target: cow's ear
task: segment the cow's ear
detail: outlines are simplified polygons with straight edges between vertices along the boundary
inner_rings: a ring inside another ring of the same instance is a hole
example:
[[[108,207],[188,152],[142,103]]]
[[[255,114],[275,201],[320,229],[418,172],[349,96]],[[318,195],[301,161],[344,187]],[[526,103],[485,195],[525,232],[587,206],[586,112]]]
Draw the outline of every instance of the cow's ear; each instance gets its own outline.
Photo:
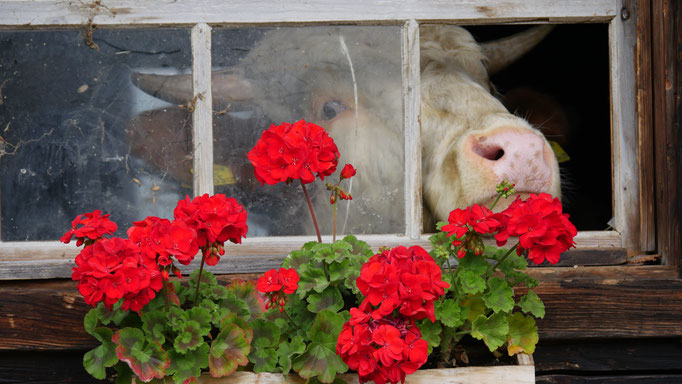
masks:
[[[176,104],[184,104],[191,100],[194,96],[193,91],[192,78],[192,74],[178,75],[161,75],[155,74],[133,73],[132,78],[133,83],[142,91],[160,99]],[[212,72],[212,93],[213,101],[221,104],[239,101],[247,101],[258,97],[256,90],[251,81],[232,70],[222,70]]]

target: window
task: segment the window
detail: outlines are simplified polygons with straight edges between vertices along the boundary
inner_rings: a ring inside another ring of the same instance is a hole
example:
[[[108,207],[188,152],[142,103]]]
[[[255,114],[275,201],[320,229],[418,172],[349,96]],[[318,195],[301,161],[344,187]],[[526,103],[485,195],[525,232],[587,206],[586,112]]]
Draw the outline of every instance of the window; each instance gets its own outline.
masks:
[[[223,72],[224,88],[236,81],[253,80],[252,74],[230,72],[263,36],[296,30],[315,35],[339,29],[377,39],[376,48],[392,58],[393,67],[363,67],[342,40],[337,51],[348,60],[347,84],[362,88],[364,80],[382,73],[390,87],[366,101],[391,100],[389,116],[401,136],[394,144],[398,149],[397,178],[381,186],[380,199],[357,203],[367,217],[388,211],[376,227],[367,226],[368,220],[350,224],[346,232],[364,233],[371,245],[426,244],[428,235],[423,233],[421,169],[419,39],[420,26],[435,23],[470,25],[473,33],[482,36],[508,32],[482,25],[526,23],[591,23],[583,25],[557,27],[556,33],[582,33],[586,40],[592,32],[604,45],[604,83],[585,90],[609,95],[611,108],[603,102],[606,115],[600,124],[610,124],[610,146],[599,155],[609,152],[612,163],[599,178],[610,189],[607,199],[613,210],[601,214],[602,220],[614,217],[609,231],[597,224],[585,224],[577,239],[579,249],[625,250],[631,253],[654,250],[652,215],[647,214],[650,197],[640,187],[640,166],[634,78],[634,25],[620,14],[620,2],[603,0],[572,5],[519,1],[502,6],[472,6],[434,2],[399,4],[389,10],[378,2],[340,5],[327,1],[305,6],[265,2],[243,6],[206,1],[202,6],[182,4],[83,4],[71,7],[55,2],[6,2],[0,6],[0,44],[8,47],[0,53],[1,92],[2,180],[0,226],[0,259],[11,268],[18,268],[28,258],[46,267],[40,272],[25,269],[11,278],[68,277],[75,249],[56,243],[61,228],[77,213],[96,208],[109,209],[124,216],[115,219],[123,228],[148,214],[168,216],[177,199],[185,194],[224,192],[253,199],[251,233],[245,244],[226,249],[231,256],[216,272],[256,272],[277,264],[283,255],[311,238],[303,234],[299,208],[282,203],[278,186],[238,185],[244,169],[237,163],[248,146],[244,135],[227,136],[226,128],[236,132],[243,126],[261,125],[297,118],[295,113],[277,110],[263,94],[306,79],[290,78],[288,69],[277,79],[262,78],[258,84],[248,83],[253,94],[217,98],[215,73]],[[309,93],[281,97],[300,97],[299,108],[322,120],[344,112],[358,92],[343,99],[310,100]],[[265,216],[282,207],[280,226]],[[171,79],[173,90],[153,85]],[[241,148],[241,152],[224,151],[227,146]],[[295,187],[289,187],[288,197],[299,192]],[[254,70],[252,66],[235,68],[241,71]],[[264,92],[263,83],[273,87]],[[356,73],[353,68],[370,68]],[[602,137],[608,126],[601,126]]]

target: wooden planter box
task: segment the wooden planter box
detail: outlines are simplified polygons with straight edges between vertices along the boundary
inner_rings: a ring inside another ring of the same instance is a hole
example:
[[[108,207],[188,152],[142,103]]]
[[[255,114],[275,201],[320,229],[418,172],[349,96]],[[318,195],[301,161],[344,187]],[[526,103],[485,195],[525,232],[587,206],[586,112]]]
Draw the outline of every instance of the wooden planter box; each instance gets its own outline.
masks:
[[[482,383],[526,384],[535,383],[534,361],[530,355],[518,355],[518,365],[487,367],[466,367],[442,369],[433,369],[419,370],[413,374],[406,377],[405,384],[459,384]],[[199,384],[304,384],[305,380],[296,375],[289,375],[285,377],[279,373],[268,373],[236,372],[229,376],[221,378],[213,378],[208,375],[202,376],[199,380]],[[359,382],[357,374],[344,374],[337,376],[349,384],[358,384]]]

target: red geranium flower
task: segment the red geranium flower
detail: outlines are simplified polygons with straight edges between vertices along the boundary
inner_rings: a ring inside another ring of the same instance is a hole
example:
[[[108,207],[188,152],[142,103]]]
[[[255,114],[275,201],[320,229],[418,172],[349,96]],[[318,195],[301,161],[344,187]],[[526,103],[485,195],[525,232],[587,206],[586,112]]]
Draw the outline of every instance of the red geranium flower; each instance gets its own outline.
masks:
[[[72,228],[63,235],[60,240],[62,242],[68,244],[74,236],[77,240],[77,246],[82,245],[86,239],[96,241],[106,234],[113,234],[117,229],[117,225],[108,219],[109,214],[101,215],[101,210],[95,210],[92,212],[79,215],[72,221]]]
[[[356,175],[356,169],[350,164],[346,164],[342,170],[340,175],[340,179],[342,180],[344,179],[348,179]]]
[[[314,124],[301,120],[292,124],[283,122],[280,126],[273,125],[263,133],[253,149],[247,155],[255,170],[255,176],[261,184],[275,184],[281,182],[290,182],[299,178],[304,184],[315,181],[315,173],[321,179],[332,174],[336,169],[338,163],[339,153],[334,141],[328,135],[324,129]]]
[[[525,201],[517,199],[504,211],[498,216],[503,224],[499,232],[495,237],[499,246],[504,245],[510,236],[518,236],[520,241],[516,252],[520,255],[527,250],[529,259],[538,265],[546,260],[553,264],[558,262],[561,254],[575,245],[573,239],[578,232],[568,219],[568,214],[563,214],[560,200],[544,193],[537,195],[533,194]]]
[[[463,241],[461,238],[470,231],[480,234],[485,234],[494,233],[501,225],[501,223],[496,215],[485,206],[475,204],[465,209],[456,209],[451,212],[448,219],[448,224],[440,228],[450,236],[455,235],[456,239],[452,241],[455,246],[461,245]]]
[[[280,307],[280,312],[283,312],[287,299],[287,295],[295,293],[298,286],[299,277],[295,269],[280,268],[279,271],[273,269],[268,271],[262,276],[258,278],[256,288],[261,292],[266,294],[268,301],[266,304],[266,309],[279,305]]]
[[[275,268],[264,273],[265,274],[257,279],[256,287],[260,292],[265,293],[274,292],[278,291],[282,289],[282,284],[279,279],[279,276]]]

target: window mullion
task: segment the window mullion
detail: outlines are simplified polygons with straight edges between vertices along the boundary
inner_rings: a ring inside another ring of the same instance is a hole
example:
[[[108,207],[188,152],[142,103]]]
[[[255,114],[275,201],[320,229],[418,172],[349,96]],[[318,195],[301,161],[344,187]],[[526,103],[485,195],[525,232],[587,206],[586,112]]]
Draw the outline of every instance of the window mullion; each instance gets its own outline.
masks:
[[[412,239],[417,239],[421,236],[422,224],[421,159],[421,140],[419,120],[421,100],[420,95],[420,60],[419,25],[417,21],[413,19],[406,22],[402,29],[403,91],[404,108],[405,146],[405,210],[406,236]]]
[[[194,96],[192,102],[194,110],[192,115],[193,129],[193,190],[195,197],[206,193],[213,194],[213,142],[212,117],[211,70],[211,27],[204,23],[193,26],[191,35],[192,57],[192,72]]]

